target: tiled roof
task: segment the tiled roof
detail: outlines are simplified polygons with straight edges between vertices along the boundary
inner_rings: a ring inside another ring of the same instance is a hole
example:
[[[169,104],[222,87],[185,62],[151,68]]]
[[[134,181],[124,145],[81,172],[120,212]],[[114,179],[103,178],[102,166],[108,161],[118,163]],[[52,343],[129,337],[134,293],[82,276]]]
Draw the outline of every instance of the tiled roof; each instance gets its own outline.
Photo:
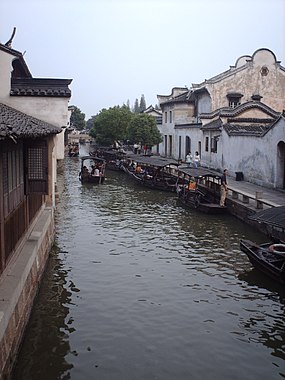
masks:
[[[212,121],[202,126],[201,130],[220,130],[222,126],[222,121],[219,117],[218,119]]]
[[[188,102],[188,91],[187,91],[183,93],[179,95],[178,95],[160,103],[160,106],[162,106],[166,104],[175,103]]]
[[[235,117],[250,109],[256,108],[262,110],[263,112],[271,117],[275,118],[279,116],[280,116],[280,112],[277,112],[265,104],[261,102],[257,101],[249,101],[244,103],[243,103],[236,107],[235,108],[225,107],[218,109],[214,110],[213,112],[207,113],[202,113],[201,112],[200,117],[204,119],[211,119],[216,116],[225,117]]]
[[[262,122],[262,120],[256,120],[256,122],[248,123],[244,123],[240,122],[240,124],[237,119],[235,122],[231,123],[227,123],[223,126],[225,130],[230,136],[237,135],[252,136],[256,136],[261,137],[265,135],[273,125],[275,122],[275,120],[271,120],[270,122],[266,123],[267,122]]]
[[[72,80],[68,79],[60,79],[38,78],[12,78],[11,83],[11,87],[10,96],[28,96],[51,97],[71,97],[71,91],[68,87]]]
[[[44,137],[52,134],[56,134],[61,132],[61,128],[58,127],[28,115],[15,109],[1,103],[0,104],[0,140],[5,138],[10,137],[14,139],[21,138],[35,138]]]
[[[32,76],[29,70],[23,57],[23,54],[20,52],[0,43],[0,50],[12,55],[15,57],[17,57],[19,61],[19,63],[26,78],[27,77],[32,77]]]

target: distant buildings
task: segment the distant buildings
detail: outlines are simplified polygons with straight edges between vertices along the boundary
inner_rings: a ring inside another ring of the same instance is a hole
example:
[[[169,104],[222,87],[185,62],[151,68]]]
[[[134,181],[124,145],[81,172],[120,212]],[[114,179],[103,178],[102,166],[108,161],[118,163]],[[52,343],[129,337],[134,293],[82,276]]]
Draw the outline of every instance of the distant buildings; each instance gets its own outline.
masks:
[[[285,120],[284,116],[285,102],[285,69],[276,58],[273,52],[267,49],[259,49],[251,56],[241,56],[230,69],[218,75],[199,84],[193,84],[190,89],[174,87],[170,95],[157,95],[162,113],[162,124],[158,126],[163,136],[163,140],[158,149],[161,155],[184,160],[187,153],[198,151],[201,157],[201,165],[219,170],[228,168],[230,174],[234,176],[241,172],[245,180],[268,187],[285,189]]]

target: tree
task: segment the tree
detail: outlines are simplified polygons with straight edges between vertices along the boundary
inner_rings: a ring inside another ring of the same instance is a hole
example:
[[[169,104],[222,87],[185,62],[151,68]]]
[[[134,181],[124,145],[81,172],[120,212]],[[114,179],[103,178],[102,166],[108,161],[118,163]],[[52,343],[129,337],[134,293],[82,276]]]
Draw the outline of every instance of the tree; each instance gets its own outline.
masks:
[[[91,118],[87,120],[86,125],[86,129],[90,131],[94,126],[96,116],[91,116]]]
[[[131,119],[128,130],[128,138],[131,142],[136,143],[134,142],[140,143],[149,147],[151,147],[162,142],[162,137],[157,127],[155,118],[153,116],[144,114],[134,114]]]
[[[102,109],[96,117],[95,119],[94,126],[90,131],[90,135],[95,138],[97,143],[100,145],[113,145],[114,141],[121,140],[125,140],[127,137],[127,131],[129,122],[132,114],[128,107],[124,105],[123,107],[117,106],[107,109]]]
[[[142,94],[141,96],[139,108],[141,113],[142,112],[146,109],[146,103],[144,95]]]
[[[140,111],[140,109],[138,99],[135,100],[134,109],[134,113],[139,113]]]
[[[81,112],[81,111],[78,107],[74,106],[71,106],[72,114],[71,112],[70,122],[71,126],[78,130],[82,130],[86,128],[85,115],[85,114]]]

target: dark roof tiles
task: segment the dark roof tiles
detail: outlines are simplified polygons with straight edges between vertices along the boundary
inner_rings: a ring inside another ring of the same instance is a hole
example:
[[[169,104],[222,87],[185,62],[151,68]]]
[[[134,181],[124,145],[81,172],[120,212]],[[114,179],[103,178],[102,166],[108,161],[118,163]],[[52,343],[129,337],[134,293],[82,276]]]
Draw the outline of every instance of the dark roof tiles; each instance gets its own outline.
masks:
[[[72,80],[68,79],[60,79],[38,78],[12,78],[10,96],[28,96],[51,97],[71,97],[71,91],[68,87]]]
[[[0,103],[0,140],[9,137],[16,139],[19,138],[33,138],[44,137],[52,134],[56,134],[61,132],[61,128],[58,127],[28,115],[24,113],[6,105]]]

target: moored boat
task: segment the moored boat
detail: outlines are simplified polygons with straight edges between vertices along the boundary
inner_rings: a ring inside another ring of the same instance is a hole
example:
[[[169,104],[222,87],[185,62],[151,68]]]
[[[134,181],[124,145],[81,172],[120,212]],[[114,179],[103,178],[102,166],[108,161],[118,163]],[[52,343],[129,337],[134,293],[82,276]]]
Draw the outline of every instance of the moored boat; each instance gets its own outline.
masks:
[[[101,158],[97,157],[89,156],[84,156],[82,157],[81,158],[81,170],[79,174],[79,178],[82,183],[101,184],[103,184],[105,180],[105,160]]]
[[[177,160],[165,158],[158,156],[148,156],[132,155],[127,158],[121,168],[134,180],[141,185],[148,188],[171,192],[176,192],[177,176],[177,167],[179,166],[179,162]]]
[[[242,239],[240,242],[240,249],[245,252],[253,266],[268,276],[282,284],[285,284],[285,244],[281,242],[277,243],[271,242],[264,243],[259,245],[249,240]]]
[[[69,157],[78,157],[79,155],[79,143],[77,142],[72,142],[74,143],[70,143],[68,147],[68,153]]]
[[[179,201],[185,206],[190,208],[194,208],[202,212],[209,214],[222,214],[227,212],[227,207],[223,206],[220,206],[220,195],[221,177],[220,173],[215,172],[201,167],[194,168],[190,167],[179,167],[179,170],[177,182],[177,192]]]

